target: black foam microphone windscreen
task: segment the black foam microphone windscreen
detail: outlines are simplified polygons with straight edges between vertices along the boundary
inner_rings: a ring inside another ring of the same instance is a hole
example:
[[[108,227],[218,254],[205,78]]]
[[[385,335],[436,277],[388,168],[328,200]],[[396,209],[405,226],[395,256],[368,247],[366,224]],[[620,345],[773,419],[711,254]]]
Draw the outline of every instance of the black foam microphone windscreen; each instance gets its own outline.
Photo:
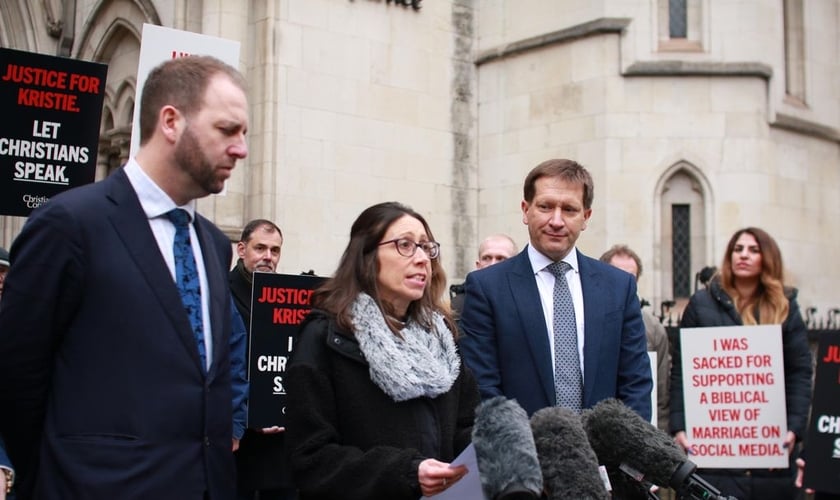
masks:
[[[624,463],[645,474],[645,479],[659,485],[667,485],[678,466],[688,459],[685,454],[668,434],[656,428],[619,400],[615,399],[608,399],[600,402],[590,410],[585,410],[582,415],[583,425],[590,443],[602,465],[617,468]]]
[[[538,499],[543,489],[543,480],[533,436],[527,414],[517,402],[499,396],[483,402],[478,406],[472,434],[482,487],[489,500]]]
[[[549,407],[536,411],[531,418],[531,426],[543,476],[544,487],[548,500],[573,499],[609,499],[610,495],[600,477],[596,455],[589,443],[578,414],[570,409],[558,407]]]
[[[688,460],[684,452],[667,433],[655,427],[616,398],[600,401],[592,410],[585,410],[582,415],[583,426],[600,463],[610,470],[622,470],[634,476],[636,480],[663,486],[669,486],[675,490],[678,499],[702,499],[711,500],[732,498],[720,495],[720,492],[694,473],[696,466]]]

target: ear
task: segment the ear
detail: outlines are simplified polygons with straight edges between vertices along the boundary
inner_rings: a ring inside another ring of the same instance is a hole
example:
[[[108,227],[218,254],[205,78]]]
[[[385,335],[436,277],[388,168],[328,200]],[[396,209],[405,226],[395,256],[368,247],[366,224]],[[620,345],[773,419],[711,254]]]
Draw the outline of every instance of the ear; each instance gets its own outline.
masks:
[[[239,257],[240,258],[244,258],[246,246],[247,245],[243,242],[241,241],[237,243],[237,253]]]
[[[158,123],[158,127],[161,133],[169,142],[174,143],[178,140],[185,122],[184,117],[178,109],[171,105],[167,105],[162,107],[159,113]]]
[[[529,208],[529,203],[525,200],[521,201],[522,219],[523,224],[528,225],[527,214],[527,212]]]
[[[587,227],[592,213],[592,209],[590,208],[584,210],[584,221],[581,230],[585,230]]]

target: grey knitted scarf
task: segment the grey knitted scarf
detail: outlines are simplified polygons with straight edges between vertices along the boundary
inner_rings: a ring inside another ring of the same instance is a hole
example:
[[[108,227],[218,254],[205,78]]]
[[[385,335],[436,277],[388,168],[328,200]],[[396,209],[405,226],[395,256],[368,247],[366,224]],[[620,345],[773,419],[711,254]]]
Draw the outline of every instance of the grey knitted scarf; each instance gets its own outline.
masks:
[[[368,294],[359,294],[350,309],[357,341],[368,363],[372,381],[395,401],[399,402],[423,396],[434,398],[448,391],[452,386],[460,371],[460,361],[452,335],[440,314],[434,312],[433,323],[434,331],[427,331],[410,319],[401,333],[403,338],[398,337],[387,327],[383,314],[373,299]]]

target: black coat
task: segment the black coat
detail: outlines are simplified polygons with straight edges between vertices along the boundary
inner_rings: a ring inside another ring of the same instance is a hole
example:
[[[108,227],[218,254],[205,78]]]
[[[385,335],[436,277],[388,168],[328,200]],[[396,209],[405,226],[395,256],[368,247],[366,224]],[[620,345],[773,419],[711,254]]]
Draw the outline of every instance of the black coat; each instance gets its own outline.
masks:
[[[788,429],[794,432],[801,440],[806,429],[811,393],[812,358],[807,338],[807,331],[796,299],[797,293],[796,289],[787,289],[786,294],[789,301],[789,313],[782,325],[782,334]],[[693,295],[683,314],[680,324],[681,328],[731,326],[743,325],[743,321],[737,311],[731,298],[725,293],[718,280],[713,280],[708,289],[700,290]],[[671,380],[671,406],[670,429],[672,433],[685,430],[685,421],[680,341],[678,336],[675,344]]]
[[[305,320],[293,352],[287,375],[287,438],[294,475],[302,500],[326,499],[365,500],[417,500],[421,495],[418,477],[418,464],[427,457],[450,462],[469,444],[479,394],[475,380],[462,363],[460,373],[449,391],[435,398],[421,397],[397,403],[371,381],[368,364],[352,335],[338,331],[333,319],[321,311],[314,310]]]
[[[799,440],[803,437],[807,424],[811,393],[812,358],[807,338],[807,331],[796,300],[797,290],[791,288],[785,290],[789,303],[789,313],[782,325],[782,335],[788,430],[793,431]],[[755,470],[709,469],[701,471],[702,475],[724,493],[746,500],[750,498],[792,498],[792,478],[793,468],[778,470]],[[724,292],[719,281],[714,279],[707,289],[696,291],[683,313],[680,328],[735,326],[744,324],[731,298]],[[686,430],[681,359],[681,343],[678,335],[673,347],[670,400],[670,432],[675,433]],[[792,460],[796,453],[791,453]]]

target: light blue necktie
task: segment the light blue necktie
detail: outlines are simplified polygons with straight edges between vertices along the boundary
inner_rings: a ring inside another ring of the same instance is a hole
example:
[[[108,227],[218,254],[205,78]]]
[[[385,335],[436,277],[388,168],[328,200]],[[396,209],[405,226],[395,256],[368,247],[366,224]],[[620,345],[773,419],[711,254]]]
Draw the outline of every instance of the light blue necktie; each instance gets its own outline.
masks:
[[[176,273],[176,282],[196,340],[202,369],[206,371],[206,350],[204,339],[200,283],[195,259],[191,244],[189,227],[190,219],[188,212],[182,209],[173,209],[166,214],[176,229],[173,248]]]
[[[575,311],[571,295],[565,275],[572,267],[566,262],[560,261],[549,265],[548,269],[555,277],[553,296],[554,375],[556,405],[578,411],[582,409],[582,379],[579,354]]]

